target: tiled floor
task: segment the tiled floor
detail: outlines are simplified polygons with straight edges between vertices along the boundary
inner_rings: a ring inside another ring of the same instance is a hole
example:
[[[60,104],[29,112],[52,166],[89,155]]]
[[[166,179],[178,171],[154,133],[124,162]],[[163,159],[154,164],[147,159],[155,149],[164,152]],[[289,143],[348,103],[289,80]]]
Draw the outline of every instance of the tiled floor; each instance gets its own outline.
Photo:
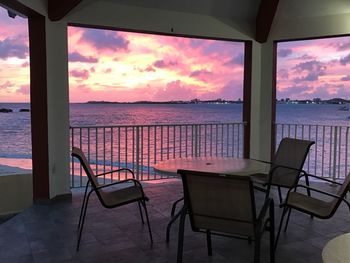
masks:
[[[67,262],[106,262],[147,263],[176,262],[177,236],[177,224],[172,228],[170,244],[165,243],[165,231],[172,202],[182,195],[182,189],[180,181],[174,180],[157,184],[144,182],[146,194],[151,198],[148,207],[154,240],[153,246],[150,245],[147,227],[141,224],[137,205],[133,204],[119,208],[107,210],[100,206],[96,198],[92,198],[88,211],[85,228],[83,233],[80,251],[76,253],[77,224],[82,197],[81,191],[73,190],[73,202],[62,202],[49,205],[36,205],[0,225],[0,262],[12,263],[31,262]],[[328,220],[313,219],[297,212],[292,213],[290,224],[287,232],[282,234],[276,254],[276,262],[297,262],[317,263],[321,262],[321,252],[324,245],[332,238],[344,232],[350,232],[350,213],[345,205],[341,205],[335,216]],[[253,262],[253,246],[246,241],[222,237],[213,237],[213,257],[207,257],[205,235],[191,232],[188,221],[184,246],[184,262]],[[265,234],[262,246],[262,262],[268,262],[268,235]],[[279,224],[280,208],[276,207],[276,223]]]

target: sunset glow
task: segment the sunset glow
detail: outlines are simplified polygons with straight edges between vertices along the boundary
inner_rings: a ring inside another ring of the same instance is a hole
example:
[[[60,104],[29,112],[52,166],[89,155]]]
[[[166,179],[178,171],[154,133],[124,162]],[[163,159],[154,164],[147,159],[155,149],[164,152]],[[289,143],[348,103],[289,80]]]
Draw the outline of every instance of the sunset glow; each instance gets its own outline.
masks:
[[[68,27],[69,61],[69,84],[70,102],[85,102],[91,100],[122,101],[135,101],[146,100],[159,101],[200,99],[204,100],[221,98],[231,100],[236,100],[243,97],[243,74],[244,46],[243,42],[209,40],[135,33],[116,31]],[[350,37],[334,38],[288,42],[279,42],[278,47],[277,76],[277,98],[304,99],[320,98],[325,99],[340,97],[350,100]],[[27,19],[18,17],[14,19],[8,17],[6,9],[0,8],[0,102],[29,102],[29,60]]]
[[[319,98],[323,99],[338,98],[350,99],[350,37],[340,37],[336,38],[331,38],[312,40],[285,42],[278,43],[277,78],[277,99],[285,98],[296,99],[308,99]]]
[[[204,100],[221,98],[235,100],[242,98],[243,82],[243,67],[242,63],[244,44],[239,42],[207,40],[115,31],[69,27],[69,47],[70,61],[69,65],[70,75],[70,95],[71,101],[103,100],[114,101],[138,101],[142,100],[153,101],[188,100],[197,98]]]

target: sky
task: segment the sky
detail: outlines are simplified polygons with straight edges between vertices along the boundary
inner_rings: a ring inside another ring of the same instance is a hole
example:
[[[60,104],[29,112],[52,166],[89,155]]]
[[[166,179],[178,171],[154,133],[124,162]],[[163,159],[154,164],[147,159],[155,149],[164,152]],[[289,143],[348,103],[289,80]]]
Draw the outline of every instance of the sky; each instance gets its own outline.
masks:
[[[244,46],[242,42],[207,40],[104,30],[68,27],[69,63],[69,92],[70,102],[84,102],[92,100],[119,101],[133,101],[148,100],[153,101],[190,100],[196,98],[203,100],[222,98],[222,99],[235,100],[242,98],[243,88],[243,70]],[[350,37],[335,38],[279,43],[277,53],[277,98],[304,99],[320,98],[325,99],[339,97],[350,99]],[[0,102],[29,102],[29,60],[27,19],[18,17],[14,19],[8,17],[7,12],[0,7]]]

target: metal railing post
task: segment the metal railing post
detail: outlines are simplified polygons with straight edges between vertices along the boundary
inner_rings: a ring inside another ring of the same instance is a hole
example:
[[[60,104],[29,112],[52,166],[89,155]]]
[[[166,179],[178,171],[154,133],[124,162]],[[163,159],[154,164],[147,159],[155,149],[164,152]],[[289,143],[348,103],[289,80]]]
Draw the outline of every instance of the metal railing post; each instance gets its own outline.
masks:
[[[336,178],[336,174],[337,162],[337,144],[338,140],[337,139],[338,132],[338,128],[339,127],[335,126],[334,135],[333,152],[333,165],[332,178],[335,182]]]
[[[139,130],[140,128],[138,125],[136,128],[136,146],[135,150],[136,150],[135,156],[136,168],[136,179],[139,180],[140,166],[140,162],[139,158],[140,154],[140,134]]]

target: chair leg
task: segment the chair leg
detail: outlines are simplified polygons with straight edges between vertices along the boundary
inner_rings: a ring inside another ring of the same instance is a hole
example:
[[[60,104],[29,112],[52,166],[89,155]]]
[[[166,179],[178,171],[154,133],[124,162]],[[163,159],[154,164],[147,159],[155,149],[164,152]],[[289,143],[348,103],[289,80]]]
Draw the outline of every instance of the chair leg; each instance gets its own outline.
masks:
[[[274,203],[272,202],[270,203],[269,214],[269,218],[270,216],[269,222],[270,240],[270,261],[271,263],[275,263],[275,233],[274,208]]]
[[[293,209],[289,208],[287,219],[285,225],[284,232],[288,231],[287,230],[288,225],[290,217],[291,211]]]
[[[78,227],[77,226],[78,230],[80,228],[82,216],[85,205],[86,200],[87,190],[89,185],[89,181],[86,185],[85,190],[83,201],[81,209],[79,218]]]
[[[305,174],[305,180],[306,186],[309,186],[309,179],[307,174]],[[307,188],[307,194],[310,198],[311,195],[311,192],[309,188]],[[311,218],[313,218],[313,215],[310,215]]]
[[[282,202],[282,196],[281,189],[278,185],[278,189],[279,199],[280,205]]]
[[[274,249],[276,250],[278,242],[279,237],[281,230],[284,218],[287,211],[287,207],[284,207],[281,218],[278,231],[277,234],[275,242],[275,247]]]
[[[79,231],[77,243],[76,251],[79,251],[80,243],[81,238],[84,225],[86,214],[88,203],[90,195],[93,192],[91,191],[90,191],[87,196],[86,198],[86,202],[85,206],[83,210]]]
[[[210,230],[207,230],[206,233],[207,244],[208,252],[208,256],[212,256],[212,245],[211,238],[211,234]]]
[[[182,263],[183,249],[184,234],[185,220],[186,215],[187,211],[187,207],[186,209],[185,206],[184,206],[180,212],[181,213],[179,225],[178,241],[177,258],[177,263]]]
[[[254,263],[259,263],[260,261],[260,243],[261,235],[257,235],[255,239],[254,254]]]
[[[140,203],[142,201],[138,201],[138,205],[141,218],[142,222],[142,224],[144,224],[144,220],[142,211]]]
[[[147,224],[149,232],[151,242],[153,245],[153,239],[150,225],[149,218],[146,205],[146,203],[143,199],[142,204],[145,211],[146,221],[147,219]]]

